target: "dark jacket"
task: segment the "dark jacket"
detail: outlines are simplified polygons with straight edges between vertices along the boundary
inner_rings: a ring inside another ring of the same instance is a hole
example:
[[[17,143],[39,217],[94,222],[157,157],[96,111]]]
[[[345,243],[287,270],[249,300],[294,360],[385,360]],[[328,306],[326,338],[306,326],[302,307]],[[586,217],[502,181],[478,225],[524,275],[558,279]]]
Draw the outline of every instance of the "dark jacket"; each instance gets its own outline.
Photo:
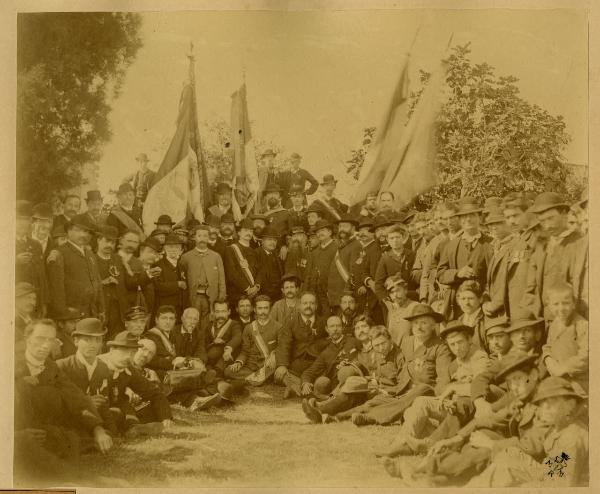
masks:
[[[277,365],[289,367],[292,362],[297,359],[303,359],[314,360],[323,350],[328,345],[327,334],[325,330],[325,320],[317,316],[315,319],[314,326],[310,327],[305,324],[300,313],[297,313],[295,319],[288,323],[283,327],[279,337],[276,354]]]
[[[49,289],[42,249],[40,243],[27,236],[27,239],[16,240],[15,251],[15,255],[29,251],[32,255],[31,261],[27,264],[23,264],[15,263],[15,283],[20,282],[27,282],[33,285],[37,290],[37,312],[39,316],[45,315],[44,312],[49,301]]]
[[[171,305],[175,307],[177,316],[179,318],[187,301],[187,291],[180,288],[178,282],[183,280],[179,265],[174,266],[164,257],[156,265],[161,268],[161,274],[154,282],[155,289],[156,303],[157,308],[163,305]]]
[[[380,300],[384,300],[388,295],[384,284],[388,277],[399,273],[405,281],[410,282],[411,271],[414,263],[414,256],[413,252],[405,248],[400,256],[395,255],[390,249],[381,255],[376,271],[375,280],[375,290],[377,295]]]
[[[340,304],[341,297],[345,289],[351,289],[355,286],[356,281],[353,277],[353,267],[361,252],[361,244],[354,238],[345,243],[338,242],[338,251],[333,261],[330,266],[327,289],[328,298],[330,306],[336,306]],[[342,273],[349,277],[347,281],[343,278]],[[339,264],[336,263],[336,257]]]
[[[227,287],[227,294],[232,305],[236,304],[241,295],[245,293],[246,289],[253,285],[247,277],[241,266],[232,244],[225,249],[224,265]],[[235,245],[239,248],[242,255],[248,263],[248,267],[254,279],[254,284],[256,284],[257,268],[256,252],[251,248],[237,243]]]
[[[204,333],[198,325],[193,329],[191,334],[185,333],[182,332],[182,325],[177,325],[170,333],[169,338],[175,348],[176,355],[191,358],[196,358],[200,359],[204,362],[206,362],[206,353]]]
[[[318,377],[323,376],[336,380],[337,365],[344,360],[352,361],[356,358],[357,353],[361,346],[359,342],[352,336],[344,335],[340,341],[336,343],[329,341],[329,343],[319,355],[315,361],[303,372],[301,378],[303,382],[314,383]]]
[[[167,336],[162,334],[163,338],[159,333],[161,333],[157,328],[152,328],[144,333],[143,337],[150,339],[156,343],[156,353],[152,360],[148,363],[147,367],[155,370],[160,378],[163,379],[166,371],[173,369],[172,361],[177,356],[176,349],[170,339],[171,335]]]
[[[260,246],[255,251],[257,266],[256,282],[260,285],[260,294],[267,295],[271,298],[272,303],[281,298],[281,279],[283,275],[282,263],[276,252],[268,252]]]

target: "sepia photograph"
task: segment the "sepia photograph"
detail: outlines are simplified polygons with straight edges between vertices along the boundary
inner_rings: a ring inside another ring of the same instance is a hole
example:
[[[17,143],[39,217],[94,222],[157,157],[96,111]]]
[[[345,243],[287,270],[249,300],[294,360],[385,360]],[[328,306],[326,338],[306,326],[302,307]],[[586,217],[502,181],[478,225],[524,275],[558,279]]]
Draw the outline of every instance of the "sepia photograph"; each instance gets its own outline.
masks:
[[[437,488],[572,488],[590,486],[588,155],[589,141],[589,8],[470,8],[298,8],[250,3],[237,9],[169,10],[78,11],[45,7],[15,13],[16,104],[14,183],[6,209],[14,218],[14,271],[6,277],[4,296],[10,313],[10,340],[1,357],[14,363],[7,408],[14,437],[12,482],[15,488]]]

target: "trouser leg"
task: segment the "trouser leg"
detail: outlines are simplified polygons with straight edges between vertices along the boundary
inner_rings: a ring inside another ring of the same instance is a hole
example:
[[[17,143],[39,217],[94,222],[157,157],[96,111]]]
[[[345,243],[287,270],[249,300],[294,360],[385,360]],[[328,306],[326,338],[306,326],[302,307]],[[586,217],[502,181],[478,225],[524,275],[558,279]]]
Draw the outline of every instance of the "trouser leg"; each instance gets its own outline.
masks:
[[[442,406],[442,401],[436,397],[420,396],[415,399],[412,405],[406,409],[403,416],[404,420],[403,424],[400,430],[399,436],[410,436],[422,438],[426,429],[430,422],[430,418],[442,422],[447,413]]]
[[[379,424],[390,424],[399,420],[401,420],[405,410],[410,406],[417,397],[425,395],[433,395],[433,390],[430,386],[424,385],[417,385],[406,393],[370,410],[368,413],[369,417],[373,419]]]

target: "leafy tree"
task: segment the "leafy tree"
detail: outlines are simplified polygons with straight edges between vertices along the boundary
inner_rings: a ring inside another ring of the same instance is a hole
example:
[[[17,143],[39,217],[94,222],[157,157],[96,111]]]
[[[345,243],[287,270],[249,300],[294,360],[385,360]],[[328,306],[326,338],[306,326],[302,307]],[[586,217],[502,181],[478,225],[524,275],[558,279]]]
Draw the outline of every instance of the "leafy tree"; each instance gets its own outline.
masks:
[[[357,180],[361,169],[364,163],[367,153],[369,147],[372,142],[376,129],[376,127],[368,127],[363,129],[363,138],[362,145],[359,149],[351,150],[351,158],[346,163],[346,172]]]
[[[118,96],[127,67],[131,64],[142,44],[139,34],[141,19],[140,14],[122,13],[37,13],[33,14],[19,14],[17,22],[17,138],[16,155],[18,196],[35,201],[51,201],[53,193],[67,190],[81,183],[81,165],[99,160],[101,147],[111,136],[108,122],[109,98]]]
[[[518,79],[512,76],[496,76],[493,67],[486,63],[476,64],[471,61],[469,44],[454,47],[447,59],[447,89],[450,98],[443,106],[437,121],[437,163],[440,179],[439,185],[417,199],[416,204],[424,207],[438,200],[472,196],[483,198],[487,196],[502,196],[511,191],[537,193],[546,190],[554,190],[575,198],[582,189],[582,181],[574,179],[564,164],[563,151],[570,140],[563,117],[550,115],[546,110],[528,102],[519,96]],[[409,111],[410,115],[431,75],[421,70],[421,87],[410,94]],[[352,151],[352,160],[363,162],[362,149]],[[357,177],[358,172],[355,168],[350,171]]]

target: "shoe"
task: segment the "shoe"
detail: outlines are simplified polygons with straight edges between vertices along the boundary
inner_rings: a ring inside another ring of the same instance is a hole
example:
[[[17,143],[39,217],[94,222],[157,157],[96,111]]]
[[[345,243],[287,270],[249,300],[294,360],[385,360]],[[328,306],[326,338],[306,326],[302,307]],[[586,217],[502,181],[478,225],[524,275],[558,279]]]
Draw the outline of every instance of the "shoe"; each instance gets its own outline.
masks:
[[[290,388],[286,386],[283,393],[283,399],[286,400],[290,398],[294,393],[293,392]]]
[[[316,408],[316,402],[314,398],[308,399],[304,398],[302,401],[302,407],[303,411],[306,416],[312,423],[319,424],[323,423],[322,419],[322,415],[320,411]]]
[[[368,415],[361,413],[355,413],[351,415],[351,420],[354,425],[359,426],[371,425],[376,424],[376,421],[368,416]]]
[[[407,443],[405,438],[397,438],[388,446],[375,452],[375,457],[384,457],[393,458],[399,456],[405,456],[412,455],[413,451]]]
[[[424,454],[428,452],[433,443],[430,439],[426,438],[420,439],[413,436],[406,437],[406,443],[410,448],[414,454]]]
[[[126,439],[131,439],[139,437],[148,436],[158,435],[163,431],[164,427],[161,422],[152,422],[148,423],[142,424],[137,424],[130,427],[125,434]]]
[[[339,421],[335,415],[323,414],[322,415],[322,423],[324,424],[335,423],[339,422]]]
[[[402,473],[400,467],[400,460],[390,458],[386,458],[384,462],[384,467],[386,471],[390,476],[398,478],[402,478]]]
[[[189,407],[189,411],[193,412],[195,411],[204,410],[212,406],[216,406],[220,403],[221,399],[220,394],[216,393],[211,396],[207,397],[197,397],[194,401]]]

